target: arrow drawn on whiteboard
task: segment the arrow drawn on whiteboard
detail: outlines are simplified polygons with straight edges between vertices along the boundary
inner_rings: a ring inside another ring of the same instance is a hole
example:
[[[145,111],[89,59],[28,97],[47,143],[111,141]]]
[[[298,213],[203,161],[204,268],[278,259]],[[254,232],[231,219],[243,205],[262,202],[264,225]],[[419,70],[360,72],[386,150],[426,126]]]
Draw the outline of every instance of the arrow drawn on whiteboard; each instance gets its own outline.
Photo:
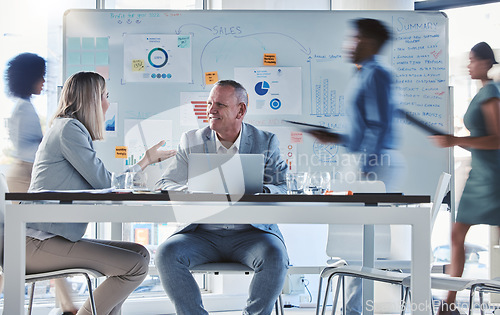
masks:
[[[310,55],[307,60],[307,62],[309,65],[309,76],[310,90],[310,94],[311,114],[313,111],[312,112],[313,101],[313,95],[312,90],[313,92],[312,85],[312,67],[311,62],[312,58]]]
[[[202,86],[204,89],[206,85],[205,82],[204,78],[203,61],[202,63],[204,52],[207,47],[211,42],[220,37],[221,36],[216,36],[206,43],[201,53],[200,58],[201,75],[202,77]]]
[[[192,25],[201,27],[206,29],[210,31],[211,31],[213,30],[205,26],[199,24],[193,23],[189,23],[187,24],[182,25],[175,31],[176,35],[179,35],[181,33],[181,29],[185,26]]]
[[[245,35],[237,36],[233,36],[236,38],[240,38],[252,36],[261,35],[279,35],[284,36],[294,41],[301,47],[301,51],[307,55],[310,55],[311,53],[311,49],[309,48],[304,47],[299,41],[292,37],[288,35],[282,33],[276,32],[263,32],[261,33],[257,33]]]

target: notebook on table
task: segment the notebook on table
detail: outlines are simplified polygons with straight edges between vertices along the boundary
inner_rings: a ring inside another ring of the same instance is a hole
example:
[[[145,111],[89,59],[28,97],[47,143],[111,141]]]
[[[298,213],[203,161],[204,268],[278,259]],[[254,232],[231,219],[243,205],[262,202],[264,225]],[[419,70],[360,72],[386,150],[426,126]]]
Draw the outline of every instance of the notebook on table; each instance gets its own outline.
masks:
[[[188,191],[193,192],[210,192],[218,194],[248,194],[261,193],[263,190],[264,156],[261,154],[216,154],[192,153],[187,157],[189,158],[188,169]]]

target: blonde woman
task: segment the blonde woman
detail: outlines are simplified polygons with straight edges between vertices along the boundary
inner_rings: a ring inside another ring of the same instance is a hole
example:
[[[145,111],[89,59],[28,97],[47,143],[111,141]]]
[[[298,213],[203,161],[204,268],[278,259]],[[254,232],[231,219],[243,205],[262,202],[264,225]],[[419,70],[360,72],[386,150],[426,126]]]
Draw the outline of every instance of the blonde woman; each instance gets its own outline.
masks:
[[[111,187],[111,174],[96,155],[92,141],[104,139],[104,115],[109,106],[108,97],[104,79],[99,74],[91,72],[81,72],[69,77],[63,88],[59,105],[49,130],[43,138],[35,158],[31,182],[29,191],[50,190],[94,189]],[[95,290],[95,301],[98,314],[119,314],[121,306],[130,293],[142,282],[148,273],[149,253],[143,246],[135,243],[89,239],[82,238],[87,227],[87,223],[27,223],[26,254],[26,273],[43,272],[61,268],[81,267],[95,269],[106,275],[107,279]],[[150,164],[162,161],[174,155],[175,151],[167,151],[157,150],[165,143],[162,141],[146,151],[145,157],[128,171],[140,172]],[[87,300],[77,314],[91,314],[90,302]]]

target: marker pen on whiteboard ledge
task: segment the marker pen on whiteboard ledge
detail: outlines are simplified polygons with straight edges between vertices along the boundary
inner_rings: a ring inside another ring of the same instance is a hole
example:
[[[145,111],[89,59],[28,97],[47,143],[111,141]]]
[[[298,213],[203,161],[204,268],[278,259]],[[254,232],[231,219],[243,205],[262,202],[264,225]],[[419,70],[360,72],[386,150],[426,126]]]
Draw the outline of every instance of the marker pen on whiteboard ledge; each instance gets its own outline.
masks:
[[[324,195],[353,195],[353,192],[349,190],[347,191],[336,191],[326,190],[324,193]]]

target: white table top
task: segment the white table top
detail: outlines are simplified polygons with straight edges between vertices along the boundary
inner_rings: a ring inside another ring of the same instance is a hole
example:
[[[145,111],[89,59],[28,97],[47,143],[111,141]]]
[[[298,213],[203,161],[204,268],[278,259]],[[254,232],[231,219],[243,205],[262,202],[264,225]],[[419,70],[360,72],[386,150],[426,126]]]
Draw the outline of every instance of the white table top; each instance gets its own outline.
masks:
[[[82,204],[34,204],[10,205],[6,206],[5,225],[5,295],[4,314],[21,314],[24,302],[25,222],[169,222],[192,223],[274,223],[307,224],[364,224],[368,227],[373,224],[400,224],[412,226],[412,273],[413,277],[412,294],[413,314],[429,314],[430,296],[430,210],[429,206],[415,207],[396,207],[384,203],[377,206],[367,206],[361,201],[351,202],[338,198],[338,202],[323,202],[327,199],[322,199],[321,202],[310,201],[294,202],[242,202],[232,203],[225,201],[210,202],[178,201],[174,202],[138,201],[118,203],[102,202],[86,202]],[[373,265],[373,248],[367,250],[365,245],[364,262],[366,266]],[[365,242],[373,242],[373,236],[365,235]],[[401,199],[397,204],[404,203]],[[370,233],[370,228],[364,230]],[[9,193],[8,198],[13,196]]]

